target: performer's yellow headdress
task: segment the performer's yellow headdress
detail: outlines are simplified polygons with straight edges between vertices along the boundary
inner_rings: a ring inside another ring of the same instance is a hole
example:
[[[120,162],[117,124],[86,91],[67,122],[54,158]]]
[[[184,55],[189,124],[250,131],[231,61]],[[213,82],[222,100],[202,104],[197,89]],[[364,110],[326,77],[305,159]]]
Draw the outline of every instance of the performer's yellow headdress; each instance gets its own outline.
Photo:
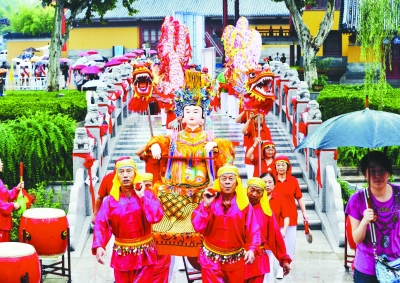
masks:
[[[142,180],[145,181],[151,181],[152,183],[153,179],[153,174],[151,173],[144,173],[140,176],[142,176]]]
[[[134,169],[135,175],[133,182],[134,183],[142,182],[143,181],[142,176],[138,174],[137,167],[135,163],[132,159],[123,159],[125,160],[118,161],[115,166],[115,169],[116,173],[113,180],[113,185],[109,195],[113,196],[116,201],[119,201],[120,194],[120,190],[119,190],[121,185],[118,178],[118,169],[122,168],[123,167],[131,167]]]
[[[238,206],[241,211],[248,206],[249,202],[247,195],[242,185],[241,179],[239,176],[238,168],[236,166],[230,165],[225,165],[220,168],[219,169],[217,173],[218,178],[224,174],[231,173],[236,175],[236,179],[237,183],[235,193],[236,191],[236,201]],[[220,192],[221,190],[219,181],[215,181],[213,185],[213,189],[216,191]]]
[[[270,207],[269,201],[266,191],[265,193],[266,185],[265,181],[260,178],[256,177],[252,177],[254,178],[249,179],[247,185],[248,186],[252,186],[257,187],[263,189],[264,192],[262,198],[261,196],[260,202],[262,209],[265,214],[269,216],[272,216],[272,211]]]

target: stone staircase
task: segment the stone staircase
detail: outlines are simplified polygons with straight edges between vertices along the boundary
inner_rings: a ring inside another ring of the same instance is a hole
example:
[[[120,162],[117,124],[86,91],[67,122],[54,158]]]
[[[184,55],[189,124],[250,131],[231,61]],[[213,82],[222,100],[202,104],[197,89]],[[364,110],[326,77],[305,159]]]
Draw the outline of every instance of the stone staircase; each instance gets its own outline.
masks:
[[[147,115],[132,114],[123,129],[119,132],[118,137],[108,164],[107,172],[113,171],[115,160],[121,156],[128,155],[132,157],[137,164],[139,172],[144,172],[145,164],[135,155],[135,151],[149,141],[151,137],[148,119]],[[267,124],[270,130],[274,143],[276,144],[277,154],[283,154],[289,157],[292,165],[292,174],[298,179],[303,195],[309,219],[310,230],[321,230],[321,221],[314,209],[315,205],[314,201],[308,193],[308,188],[306,182],[302,179],[303,174],[298,161],[292,151],[286,134],[279,126],[275,119],[278,119],[270,113],[267,118]],[[219,115],[210,115],[214,125],[214,132],[216,137],[228,139],[237,143],[242,143],[243,136],[241,132],[242,125],[236,123],[234,119]],[[240,175],[243,180],[244,184],[247,183],[247,176],[244,161],[245,153],[243,145],[236,146],[236,156],[234,165],[238,167]],[[159,135],[166,134],[166,130],[161,121],[161,116],[151,115],[154,135]],[[301,211],[299,210],[298,227],[299,231],[304,229]]]

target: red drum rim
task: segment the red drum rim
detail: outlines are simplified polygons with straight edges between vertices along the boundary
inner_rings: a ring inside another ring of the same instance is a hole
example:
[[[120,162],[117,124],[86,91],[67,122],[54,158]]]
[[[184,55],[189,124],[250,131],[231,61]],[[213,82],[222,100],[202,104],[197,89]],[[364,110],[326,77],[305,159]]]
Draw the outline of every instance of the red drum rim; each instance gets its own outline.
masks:
[[[36,250],[35,249],[32,245],[24,243],[14,242],[3,242],[1,243],[0,244],[0,258],[15,258],[29,256],[36,254]]]
[[[65,212],[61,209],[49,208],[30,208],[32,209],[27,209],[23,214],[22,216],[26,218],[39,219],[44,219],[61,218],[66,217],[66,216]]]

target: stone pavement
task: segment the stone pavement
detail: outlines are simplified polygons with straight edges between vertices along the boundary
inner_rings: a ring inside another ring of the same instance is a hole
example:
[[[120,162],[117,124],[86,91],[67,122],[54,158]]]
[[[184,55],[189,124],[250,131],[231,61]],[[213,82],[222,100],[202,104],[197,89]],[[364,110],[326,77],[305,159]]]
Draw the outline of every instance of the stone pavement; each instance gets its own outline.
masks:
[[[284,283],[332,283],[353,282],[352,278],[345,270],[343,266],[343,260],[344,252],[342,248],[338,248],[332,249],[322,231],[313,231],[313,244],[307,243],[304,235],[304,231],[298,231],[295,257],[291,267],[292,269],[290,274],[282,280],[275,279],[275,283],[279,282]],[[80,255],[75,254],[71,256],[72,278],[73,283],[113,283],[113,272],[109,265],[110,257],[105,258],[106,264],[104,265],[99,264],[91,253],[92,235],[90,235],[83,251]],[[178,270],[178,263],[174,267],[173,276],[170,283],[182,283],[187,282],[185,272]],[[53,275],[47,275],[43,283],[62,283],[66,282],[66,278]],[[180,257],[175,260],[182,260]]]

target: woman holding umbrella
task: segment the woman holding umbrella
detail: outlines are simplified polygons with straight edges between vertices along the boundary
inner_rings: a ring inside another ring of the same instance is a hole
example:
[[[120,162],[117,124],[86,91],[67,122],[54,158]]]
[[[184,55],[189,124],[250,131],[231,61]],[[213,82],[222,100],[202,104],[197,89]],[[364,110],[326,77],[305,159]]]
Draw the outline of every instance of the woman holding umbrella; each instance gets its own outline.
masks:
[[[289,158],[283,155],[275,157],[275,165],[277,181],[275,187],[275,192],[283,197],[285,201],[285,205],[287,209],[289,216],[289,228],[288,226],[285,236],[284,234],[287,252],[293,260],[296,239],[297,222],[298,216],[297,209],[295,201],[296,199],[302,212],[304,221],[308,221],[305,205],[300,187],[298,182],[296,178],[291,175],[292,169]],[[283,279],[283,272],[282,268],[278,267],[278,272],[276,276],[277,279]]]
[[[376,276],[373,245],[371,237],[370,223],[374,221],[376,240],[376,255],[386,254],[390,262],[400,257],[400,224],[399,220],[400,214],[400,188],[388,183],[389,178],[392,173],[392,163],[388,157],[382,152],[378,151],[373,151],[361,158],[360,168],[365,177],[369,180],[369,194],[370,204],[367,206],[364,195],[364,190],[356,192],[350,199],[346,208],[346,212],[350,217],[353,239],[357,245],[357,249],[354,261],[354,283],[367,282],[379,283]]]

